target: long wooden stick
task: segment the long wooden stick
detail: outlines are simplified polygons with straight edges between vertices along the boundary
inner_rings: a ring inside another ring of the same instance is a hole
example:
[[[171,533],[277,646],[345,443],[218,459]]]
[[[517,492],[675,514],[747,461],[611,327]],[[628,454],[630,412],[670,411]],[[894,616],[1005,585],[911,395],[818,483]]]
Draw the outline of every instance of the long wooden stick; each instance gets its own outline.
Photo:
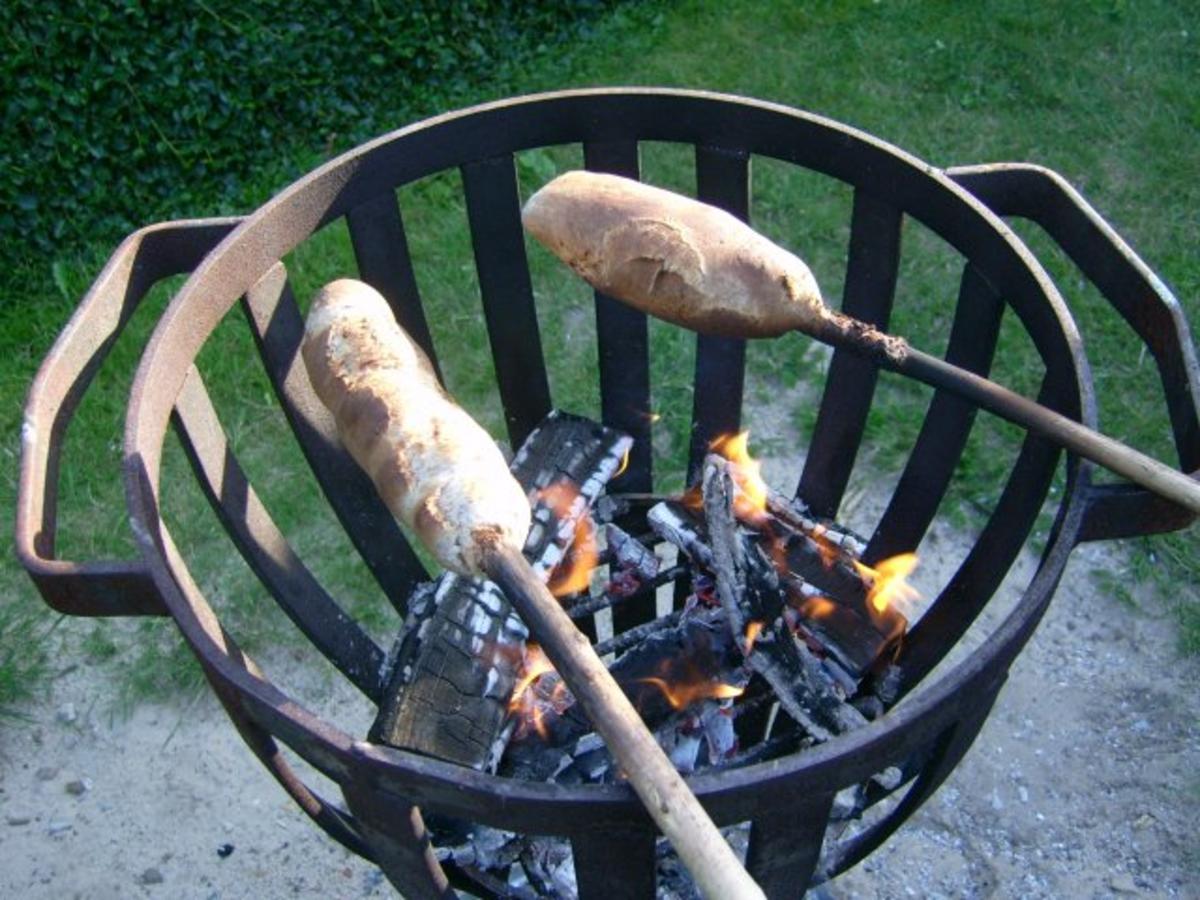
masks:
[[[871,359],[883,368],[903,374],[936,388],[946,390],[996,415],[1042,436],[1056,444],[1196,513],[1200,513],[1200,484],[1191,477],[1134,449],[988,379],[914,348],[896,338],[885,335],[847,317],[837,315],[807,333],[828,344],[842,347]]]
[[[412,528],[443,565],[459,574],[488,577],[502,589],[592,721],[656,824],[676,849],[702,894],[712,900],[757,900],[764,897],[589,643],[531,568],[519,548],[528,533],[530,512],[526,496],[488,435],[441,387],[427,356],[397,324],[382,296],[362,282],[339,280],[321,290],[311,305],[302,353],[315,392],[332,413],[344,445],[369,475],[392,512]]]
[[[522,219],[531,233],[599,290],[659,318],[702,333],[741,338],[777,336],[794,330],[871,358],[881,366],[955,394],[1112,471],[1196,513],[1200,513],[1200,484],[1193,478],[989,380],[913,348],[904,341],[826,308],[810,269],[801,260],[729,214],[696,200],[617,176],[586,172],[567,172],[544,187],[527,202]]]
[[[484,571],[504,591],[590,719],[658,827],[675,848],[702,895],[711,900],[765,897],[642,721],[626,695],[561,606],[532,571],[520,551],[498,541],[487,546],[481,555]]]

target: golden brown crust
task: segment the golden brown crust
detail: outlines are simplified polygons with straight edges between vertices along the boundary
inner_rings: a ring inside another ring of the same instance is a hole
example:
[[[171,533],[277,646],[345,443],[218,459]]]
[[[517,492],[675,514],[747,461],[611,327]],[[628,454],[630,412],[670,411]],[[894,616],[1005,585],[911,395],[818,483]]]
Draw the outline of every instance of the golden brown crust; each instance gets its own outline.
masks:
[[[726,212],[677,194],[614,175],[576,171],[558,177],[532,196],[522,212],[525,228],[596,288],[657,317],[700,332],[740,337],[771,337],[796,329],[809,330],[828,316],[813,275],[803,262]]]
[[[524,492],[510,474],[502,454],[486,432],[458,407],[442,388],[427,357],[399,327],[385,301],[371,286],[350,279],[327,284],[314,300],[308,318],[302,355],[315,391],[334,416],[341,439],[356,462],[368,473],[393,515],[413,529],[442,565],[461,574],[481,575],[479,548],[471,536],[482,529],[520,547],[528,531],[530,510]]]

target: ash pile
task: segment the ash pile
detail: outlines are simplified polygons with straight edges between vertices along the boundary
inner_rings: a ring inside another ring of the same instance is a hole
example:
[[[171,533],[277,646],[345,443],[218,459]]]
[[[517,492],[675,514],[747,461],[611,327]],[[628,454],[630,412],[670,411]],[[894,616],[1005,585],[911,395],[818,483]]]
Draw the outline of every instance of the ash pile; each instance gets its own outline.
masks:
[[[512,471],[529,494],[534,521],[524,554],[586,635],[681,774],[732,769],[797,753],[881,716],[895,699],[893,659],[902,641],[914,592],[904,579],[916,563],[911,554],[867,566],[861,558],[866,542],[834,522],[818,520],[800,503],[769,491],[747,451],[745,433],[717,441],[703,464],[702,481],[679,497],[604,492],[627,463],[632,442],[627,436],[586,419],[555,410],[529,437],[512,461]],[[508,777],[569,785],[619,783],[624,776],[568,690],[495,584],[447,573],[413,592],[406,621],[389,657],[388,689],[369,739]],[[503,897],[576,897],[570,845],[566,839],[516,834],[479,825],[428,820],[440,860]],[[860,816],[872,795],[893,790],[907,779],[897,768],[838,794],[832,820],[847,824]],[[660,838],[657,857],[659,897],[698,897],[669,846]],[[726,830],[736,849],[745,849],[746,828]]]

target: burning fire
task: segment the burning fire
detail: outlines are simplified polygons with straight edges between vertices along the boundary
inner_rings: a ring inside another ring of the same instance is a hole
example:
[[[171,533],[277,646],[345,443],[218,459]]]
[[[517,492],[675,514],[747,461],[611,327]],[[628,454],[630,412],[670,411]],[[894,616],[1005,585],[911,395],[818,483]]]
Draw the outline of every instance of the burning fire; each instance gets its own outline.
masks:
[[[760,518],[766,510],[768,489],[761,475],[761,463],[750,456],[748,449],[749,430],[733,435],[727,435],[718,438],[710,445],[710,449],[727,459],[731,464],[730,468],[731,474],[740,492],[735,501],[735,513],[740,517],[752,520]]]
[[[625,452],[618,468],[612,477],[614,480],[624,474],[628,468],[630,460],[631,447],[625,450]]]
[[[824,526],[817,523],[809,534],[810,539],[817,550],[826,568],[832,568],[839,558],[839,548],[829,539],[825,536],[826,530]]]
[[[739,696],[744,692],[744,688],[718,681],[711,673],[703,671],[691,660],[671,658],[664,658],[658,665],[658,675],[637,679],[638,683],[650,684],[659,689],[674,710],[683,710],[702,699],[727,699]]]
[[[548,588],[554,597],[565,597],[587,589],[590,584],[590,576],[598,561],[595,525],[586,511],[578,521],[572,543],[554,570],[548,582]],[[539,492],[536,498],[551,508],[558,517],[566,517],[570,515],[574,506],[581,502],[578,490],[567,481],[553,483]]]
[[[904,553],[878,563],[876,569],[857,561],[853,562],[858,573],[869,581],[868,602],[877,613],[883,613],[892,605],[902,608],[919,597],[919,592],[905,580],[915,569],[919,559],[912,553]]]
[[[530,642],[526,648],[521,678],[515,686],[508,707],[508,712],[518,720],[516,737],[521,737],[535,731],[543,740],[548,738],[547,712],[560,713],[569,705],[566,686],[538,644]],[[541,676],[552,676],[543,681]]]
[[[752,651],[755,643],[765,624],[760,621],[752,621],[747,624],[744,638],[743,649],[743,654],[748,657]]]
[[[650,684],[657,687],[675,710],[682,710],[702,699],[725,699],[737,697],[744,692],[743,688],[715,681],[686,682],[671,684],[665,678],[651,677],[639,679],[640,683]]]

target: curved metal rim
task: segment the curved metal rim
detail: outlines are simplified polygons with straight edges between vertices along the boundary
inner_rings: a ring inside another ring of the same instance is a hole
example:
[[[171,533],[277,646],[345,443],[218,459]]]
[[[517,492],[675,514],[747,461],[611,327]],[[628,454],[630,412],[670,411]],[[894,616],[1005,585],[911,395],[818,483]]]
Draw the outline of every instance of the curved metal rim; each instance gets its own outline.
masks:
[[[193,582],[158,513],[160,456],[171,407],[195,354],[227,310],[253,281],[292,247],[266,232],[273,217],[298,216],[307,235],[352,206],[355,178],[389,152],[398,153],[405,140],[433,136],[450,127],[470,125],[491,114],[523,113],[552,104],[661,98],[711,105],[714,112],[734,105],[805,124],[882,153],[957,200],[963,210],[1000,239],[997,249],[1013,260],[1055,315],[1078,389],[1083,422],[1094,425],[1095,411],[1087,362],[1075,326],[1060,296],[1036,260],[1000,219],[940,171],[875,137],[835,122],[777,104],[709,92],[637,88],[554,92],[488,103],[428,119],[359,146],[295,182],[253,213],[206,258],[164,312],[139,365],[128,409],[125,442],[126,490],[131,519],[146,563],[184,637],[209,669],[280,730],[282,739],[304,735],[320,748],[308,759],[328,774],[344,776],[355,762],[367,764],[379,776],[456,791],[469,806],[473,797],[502,795],[510,806],[528,805],[547,814],[580,805],[605,807],[619,816],[638,815],[638,807],[627,788],[569,787],[517,782],[397,751],[358,743],[304,708],[270,683],[251,674]],[[689,780],[695,792],[707,801],[736,803],[741,789],[771,781],[792,786],[802,775],[815,784],[836,770],[841,780],[855,770],[854,759],[897,739],[915,744],[937,732],[966,700],[950,693],[976,682],[992,663],[1011,661],[1031,633],[1063,570],[1078,526],[1080,503],[1070,490],[1060,507],[1058,531],[1031,584],[988,644],[875,724],[784,760]],[[213,321],[196,325],[197,312],[204,312]],[[450,159],[439,170],[458,164]]]

